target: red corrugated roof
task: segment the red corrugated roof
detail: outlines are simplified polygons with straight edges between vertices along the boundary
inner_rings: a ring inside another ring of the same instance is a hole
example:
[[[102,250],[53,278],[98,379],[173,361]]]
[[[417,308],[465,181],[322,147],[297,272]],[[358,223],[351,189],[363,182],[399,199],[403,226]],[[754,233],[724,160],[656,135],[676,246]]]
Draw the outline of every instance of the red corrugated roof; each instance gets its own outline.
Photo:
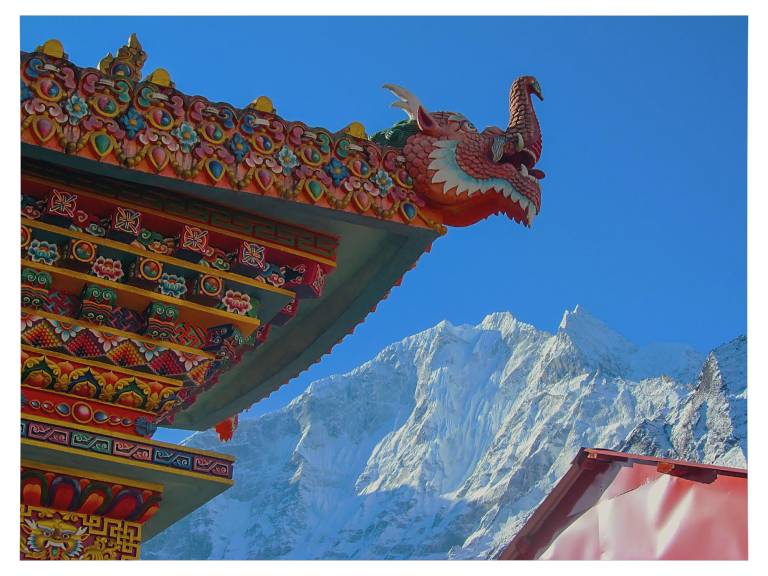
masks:
[[[498,558],[509,559],[747,559],[747,470],[596,449],[581,448],[570,468]]]

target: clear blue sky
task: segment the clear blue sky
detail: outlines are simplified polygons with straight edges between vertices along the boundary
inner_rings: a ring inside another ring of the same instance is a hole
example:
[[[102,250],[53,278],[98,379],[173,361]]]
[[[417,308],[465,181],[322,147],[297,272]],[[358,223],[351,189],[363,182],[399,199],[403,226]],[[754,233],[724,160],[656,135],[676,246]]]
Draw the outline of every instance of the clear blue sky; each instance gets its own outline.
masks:
[[[262,93],[271,97],[281,116],[336,130],[357,119],[372,133],[403,118],[401,111],[388,107],[394,98],[380,87],[385,81],[408,87],[429,109],[461,111],[479,127],[507,124],[507,89],[517,75],[534,74],[540,82],[546,101],[535,103],[543,132],[544,150],[539,166],[545,171],[542,211],[531,231],[497,216],[466,229],[451,229],[367,320],[327,358],[247,414],[254,415],[286,403],[315,378],[354,368],[388,344],[447,319],[454,323],[476,323],[489,312],[505,310],[542,329],[555,330],[564,309],[579,304],[635,342],[685,341],[703,352],[746,331],[746,219],[747,19],[734,17],[634,18],[265,18],[70,18],[21,18],[22,50],[31,50],[51,36],[60,39],[71,59],[79,65],[95,65],[107,51],[114,51],[135,31],[149,55],[144,72],[164,66],[181,91],[243,106]]]

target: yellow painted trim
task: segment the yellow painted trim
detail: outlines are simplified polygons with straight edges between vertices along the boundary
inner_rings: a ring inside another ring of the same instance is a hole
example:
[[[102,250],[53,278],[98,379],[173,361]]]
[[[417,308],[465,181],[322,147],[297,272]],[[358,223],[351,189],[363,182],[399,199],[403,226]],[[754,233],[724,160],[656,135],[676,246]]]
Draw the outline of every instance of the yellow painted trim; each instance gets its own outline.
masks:
[[[215,359],[215,354],[201,350],[167,341],[154,340],[135,333],[132,333],[106,326],[94,324],[80,319],[60,315],[40,310],[22,307],[21,310],[30,314],[36,315],[69,324],[81,326],[92,329],[138,341],[145,342],[157,346],[178,351],[196,354],[209,359]]]
[[[171,385],[177,387],[183,387],[183,380],[175,379],[163,376],[156,376],[150,373],[144,373],[115,365],[78,357],[53,351],[50,351],[25,344],[21,344],[21,349],[33,353],[49,356],[64,360],[71,361],[131,376],[147,381],[154,381]]]
[[[65,397],[68,399],[79,401],[88,404],[98,404],[106,406],[121,408],[127,410],[147,414],[153,417],[163,416],[164,414],[148,411],[119,404],[106,402],[105,401],[92,398],[77,396],[54,390],[36,387],[25,384],[21,384],[21,388],[26,389],[39,391]],[[64,425],[68,425],[72,422],[65,420],[56,420]],[[110,433],[110,429],[102,428],[105,433]],[[32,413],[25,413],[25,416],[30,416]]]
[[[84,196],[106,202],[112,205],[117,205],[131,208],[178,222],[189,224],[203,224],[206,229],[229,236],[258,243],[263,246],[311,260],[335,268],[337,264],[334,260],[271,242],[263,239],[216,226],[200,220],[185,219],[179,216],[129,201],[95,193],[76,186],[60,183],[47,179],[25,174],[23,178],[40,184],[63,187]],[[255,215],[260,218],[329,238],[334,237],[330,234],[323,233],[275,219],[260,215]],[[230,207],[208,202],[208,204],[216,208],[231,209]],[[194,198],[184,197],[186,199],[206,204],[206,201]],[[255,216],[246,212],[241,212],[245,216]]]
[[[136,480],[99,473],[80,470],[72,468],[51,465],[21,458],[21,466],[39,470],[80,477],[100,481],[110,482],[130,487],[151,490],[162,494],[164,490],[164,486],[160,484]]]
[[[200,450],[193,448],[184,447],[174,444],[156,441],[139,436],[107,431],[99,428],[71,423],[65,423],[59,420],[49,418],[35,415],[25,415],[24,418],[46,424],[59,425],[84,431],[147,444],[158,447],[184,451],[200,455],[222,459],[230,462],[234,462],[235,458],[229,455],[208,451]]]
[[[39,270],[47,271],[55,277],[69,278],[80,282],[108,287],[117,291],[118,301],[121,294],[131,294],[141,299],[145,299],[147,305],[155,300],[176,306],[182,311],[196,312],[204,317],[219,317],[237,325],[246,337],[251,334],[261,323],[258,319],[231,313],[214,308],[203,306],[193,302],[172,297],[142,289],[137,287],[104,279],[65,268],[30,261],[25,259],[21,259],[21,265]],[[209,319],[211,323],[208,327],[215,326],[219,320]],[[189,320],[189,318],[180,318],[180,320]]]
[[[127,458],[120,458],[109,455],[77,449],[66,446],[62,446],[25,438],[21,439],[22,445],[26,445],[39,447],[69,454],[75,454],[97,459],[107,461],[163,472],[209,481],[213,481],[231,486],[235,484],[233,480],[210,475],[206,475],[176,468],[169,466],[161,466],[129,459]]]
[[[159,254],[138,248],[130,244],[118,242],[107,238],[96,237],[83,233],[25,218],[21,218],[22,224],[29,227],[43,230],[76,239],[87,241],[96,245],[103,246],[161,262],[197,272],[214,276],[261,290],[278,294],[292,298],[296,296],[295,292],[272,286],[263,282],[259,282],[248,277],[193,263],[170,256]]]

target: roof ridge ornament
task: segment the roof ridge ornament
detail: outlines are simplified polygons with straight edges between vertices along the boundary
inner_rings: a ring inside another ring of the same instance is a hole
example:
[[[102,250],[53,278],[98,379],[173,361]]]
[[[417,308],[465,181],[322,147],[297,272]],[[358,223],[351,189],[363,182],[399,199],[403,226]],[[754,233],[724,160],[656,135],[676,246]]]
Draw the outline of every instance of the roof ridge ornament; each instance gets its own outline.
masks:
[[[174,84],[172,80],[168,71],[163,68],[157,68],[147,76],[146,81],[161,87],[170,88],[174,88]]]
[[[344,128],[343,127],[342,132],[354,137],[360,139],[368,140],[369,138],[362,123],[355,121],[353,121]]]
[[[98,69],[106,75],[122,77],[132,80],[136,82],[140,81],[142,69],[147,57],[146,53],[143,49],[135,33],[131,33],[127,44],[119,48],[117,52],[117,56],[113,56],[111,52],[101,59],[98,65]]]
[[[272,114],[276,114],[276,110],[271,99],[269,97],[262,95],[257,98],[251,102],[248,106],[248,108],[261,112]]]
[[[64,52],[62,43],[57,39],[49,39],[34,50],[37,52],[41,52],[47,56],[59,59],[68,59],[68,55]]]

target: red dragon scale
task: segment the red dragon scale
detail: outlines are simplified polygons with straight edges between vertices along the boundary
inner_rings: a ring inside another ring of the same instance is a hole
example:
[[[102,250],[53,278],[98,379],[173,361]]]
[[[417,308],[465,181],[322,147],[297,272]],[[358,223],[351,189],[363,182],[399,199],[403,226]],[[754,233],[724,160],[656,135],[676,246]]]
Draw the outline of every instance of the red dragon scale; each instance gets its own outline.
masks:
[[[392,105],[403,109],[415,125],[415,131],[406,139],[402,150],[415,190],[428,203],[442,212],[445,224],[456,226],[470,225],[492,214],[502,213],[529,227],[542,206],[539,181],[545,174],[534,167],[541,154],[542,144],[540,127],[531,101],[531,93],[542,99],[539,83],[532,76],[523,76],[513,83],[510,92],[510,120],[506,131],[492,126],[480,132],[461,114],[450,112],[428,112],[418,99],[405,89],[392,85],[384,85],[400,99]]]

